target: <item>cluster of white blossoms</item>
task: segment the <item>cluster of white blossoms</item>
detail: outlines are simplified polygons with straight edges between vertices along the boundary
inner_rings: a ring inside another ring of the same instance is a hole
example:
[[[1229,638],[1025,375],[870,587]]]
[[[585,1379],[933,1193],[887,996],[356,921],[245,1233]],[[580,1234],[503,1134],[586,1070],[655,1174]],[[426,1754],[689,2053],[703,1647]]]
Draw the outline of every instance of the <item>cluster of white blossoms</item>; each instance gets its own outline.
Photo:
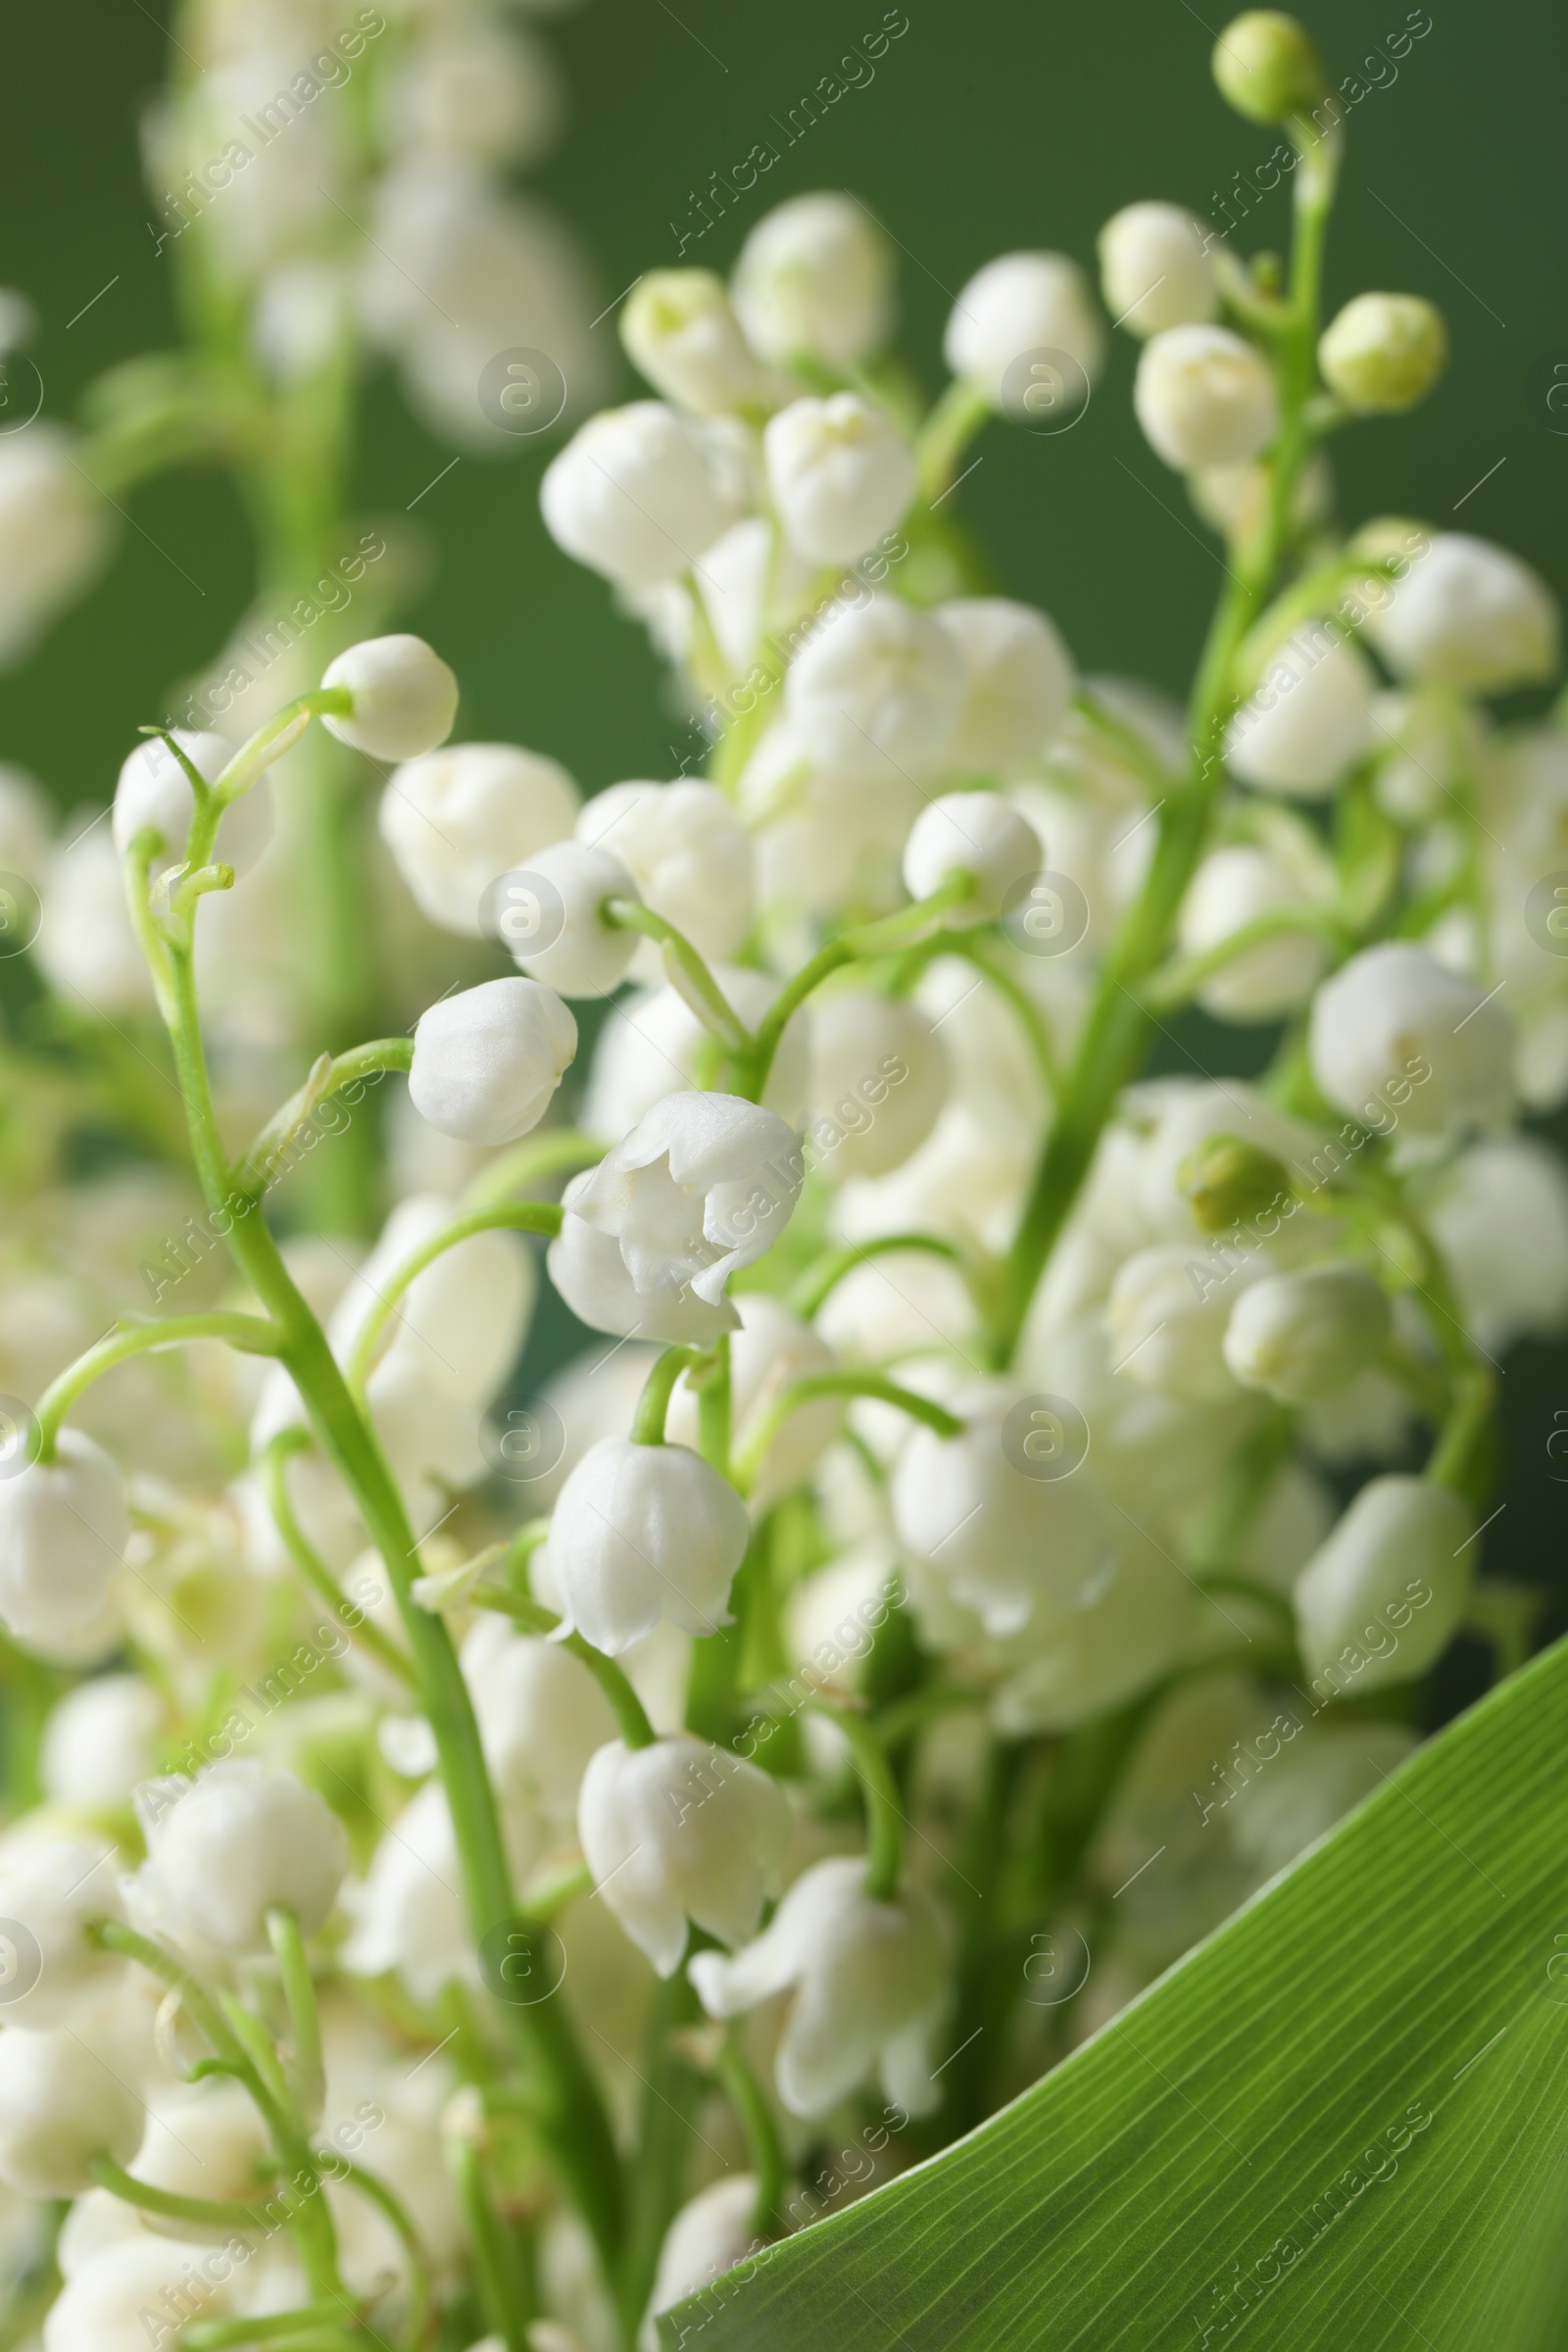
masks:
[[[866,209],[841,194],[793,198],[752,230],[733,274],[653,272],[623,306],[624,344],[656,395],[583,423],[543,477],[549,529],[644,617],[713,742],[709,775],[582,789],[547,752],[460,740],[454,673],[417,638],[366,637],[245,745],[170,730],[127,757],[98,857],[126,895],[122,939],[170,1034],[202,1192],[159,1258],[154,1319],[122,1314],[172,1180],[133,1200],[125,1173],[30,1204],[0,1328],[0,1384],[25,1400],[0,1470],[0,1625],[35,1685],[37,1802],[0,1829],[0,2180],[21,2199],[69,2199],[44,2352],[266,2340],[429,2342],[653,2352],[656,2319],[722,2269],[984,2119],[1398,1768],[1428,1671],[1471,1623],[1493,1477],[1497,1356],[1568,1323],[1568,1177],[1520,1117],[1568,1099],[1568,733],[1493,708],[1557,666],[1556,605],[1502,549],[1396,516],[1342,530],[1320,444],[1359,416],[1410,406],[1442,367],[1443,322],[1416,297],[1364,294],[1323,327],[1314,275],[1341,135],[1290,21],[1265,15],[1220,60],[1222,87],[1294,140],[1301,238],[1288,294],[1176,205],[1134,204],[1101,235],[1104,311],[1141,345],[1132,399],[1146,436],[1227,544],[1226,586],[1188,714],[1137,679],[1082,677],[1050,615],[979,589],[948,495],[988,417],[1028,417],[1039,365],[1101,376],[1112,344],[1089,278],[1058,253],[1005,254],[964,286],[944,340],[954,381],[927,414],[895,358],[892,250]],[[471,958],[409,1032],[325,1052],[253,1137],[214,1116],[200,1011],[209,901],[242,903],[268,833],[267,771],[316,722],[385,768],[379,831],[419,913]],[[504,31],[481,11],[395,21],[407,71],[385,103],[443,172],[468,171],[522,133]],[[388,1209],[376,1240],[270,1227],[273,1183],[389,1103]],[[1147,1075],[1159,1033],[1191,1006],[1272,1047],[1261,1077]],[[989,1989],[988,1936],[1093,1936],[1089,1982]],[[593,1339],[539,1394],[517,1368],[544,1285]],[[0,778],[0,865],[48,856],[25,787]],[[40,968],[72,985],[46,886]],[[259,198],[233,223],[279,267]]]

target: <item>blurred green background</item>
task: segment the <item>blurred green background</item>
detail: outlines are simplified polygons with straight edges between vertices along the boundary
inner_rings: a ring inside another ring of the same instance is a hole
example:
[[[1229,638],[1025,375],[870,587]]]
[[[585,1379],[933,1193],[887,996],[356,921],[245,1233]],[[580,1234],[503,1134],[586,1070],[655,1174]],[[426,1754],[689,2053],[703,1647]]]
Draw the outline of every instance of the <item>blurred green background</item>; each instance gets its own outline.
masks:
[[[1346,516],[1396,510],[1505,541],[1568,593],[1563,496],[1568,441],[1550,430],[1545,395],[1555,358],[1568,359],[1568,222],[1560,159],[1568,16],[1544,0],[1406,9],[1399,0],[1324,0],[1304,13],[1336,78],[1360,73],[1327,276],[1330,308],[1366,286],[1418,291],[1442,305],[1450,324],[1453,364],[1435,397],[1411,418],[1353,428],[1334,451]],[[871,204],[904,249],[905,351],[933,390],[950,298],[981,261],[1014,246],[1055,246],[1091,263],[1096,228],[1120,204],[1151,195],[1180,200],[1223,222],[1236,177],[1265,163],[1275,135],[1229,113],[1210,84],[1207,53],[1224,18],[1178,0],[1103,0],[1090,9],[991,0],[909,0],[887,16],[908,30],[684,258],[724,270],[766,206],[805,187],[848,186]],[[608,304],[644,269],[674,263],[695,194],[763,138],[784,145],[777,121],[885,19],[878,1],[798,0],[786,11],[699,0],[597,0],[547,27],[572,95],[568,134],[534,183],[587,240]],[[99,369],[173,337],[169,261],[157,255],[137,157],[136,118],[163,75],[169,0],[62,0],[9,10],[0,43],[2,279],[37,303],[46,411],[64,416]],[[517,740],[563,759],[589,791],[623,775],[669,773],[692,739],[671,713],[641,628],[615,615],[607,589],[548,543],[536,512],[543,450],[525,442],[502,461],[464,457],[415,509],[433,560],[427,592],[407,618],[456,665],[464,688],[461,735]],[[1005,588],[1051,611],[1086,668],[1114,668],[1183,691],[1219,575],[1217,552],[1130,418],[1133,347],[1122,337],[1080,425],[1056,439],[989,427],[961,501]],[[115,568],[20,673],[0,680],[0,757],[31,767],[67,805],[106,797],[135,722],[161,713],[170,682],[214,655],[251,589],[249,532],[221,478],[193,471],[138,491]],[[1509,1361],[1507,1510],[1487,1539],[1492,1564],[1558,1586],[1553,1624],[1568,1624],[1568,1579],[1558,1565],[1565,1499],[1544,1446],[1568,1397],[1568,1353],[1527,1347]],[[361,492],[366,509],[400,515],[450,461],[382,376],[369,387]],[[1242,252],[1285,242],[1286,187],[1252,202],[1233,240]],[[1165,1053],[1168,1067],[1209,1057],[1197,1028]],[[1424,26],[1401,61],[1387,44]]]

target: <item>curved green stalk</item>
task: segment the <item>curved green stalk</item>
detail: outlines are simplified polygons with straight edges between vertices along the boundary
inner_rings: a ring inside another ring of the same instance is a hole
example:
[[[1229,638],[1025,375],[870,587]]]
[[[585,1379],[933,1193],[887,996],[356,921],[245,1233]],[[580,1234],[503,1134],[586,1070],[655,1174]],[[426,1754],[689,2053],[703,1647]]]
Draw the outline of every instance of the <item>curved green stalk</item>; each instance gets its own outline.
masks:
[[[513,1201],[473,1210],[457,1218],[426,1240],[385,1278],[357,1335],[344,1367],[345,1378],[356,1395],[361,1394],[373,1364],[376,1346],[401,1298],[418,1276],[442,1254],[470,1237],[493,1230],[511,1230],[554,1235],[560,1232],[564,1212],[558,1203],[532,1201]]]
[[[866,1717],[820,1699],[808,1699],[806,1706],[833,1721],[848,1740],[864,1796],[868,1846],[864,1886],[866,1893],[877,1900],[892,1901],[897,1895],[903,1863],[904,1824],[897,1786],[877,1733]]]
[[[1144,1003],[1154,1012],[1164,1013],[1184,1006],[1207,980],[1257,946],[1291,934],[1315,935],[1343,951],[1345,943],[1342,926],[1331,912],[1304,907],[1277,909],[1251,919],[1207,950],[1172,959],[1152,974],[1143,990]]]
[[[474,1178],[461,1197],[460,1206],[466,1210],[486,1207],[513,1197],[521,1187],[560,1173],[569,1173],[598,1162],[606,1155],[606,1144],[572,1129],[552,1129],[530,1135],[506,1152]]]
[[[218,1311],[182,1317],[171,1317],[135,1324],[97,1343],[51,1383],[37,1405],[38,1461],[53,1462],[61,1422],[76,1398],[101,1376],[139,1353],[201,1340],[220,1340],[247,1353],[277,1354],[281,1336],[272,1321],[243,1313]]]
[[[407,1037],[374,1040],[336,1055],[322,1054],[314,1066],[305,1084],[286,1102],[258,1135],[236,1166],[237,1188],[249,1198],[257,1198],[270,1187],[273,1167],[320,1104],[354,1083],[412,1067],[414,1041]]]
[[[961,1419],[940,1404],[878,1374],[855,1371],[838,1371],[808,1376],[786,1388],[755,1424],[735,1459],[732,1471],[733,1482],[743,1494],[749,1492],[774,1440],[793,1413],[813,1400],[833,1396],[863,1396],[896,1406],[945,1438],[957,1437],[965,1426]]]
[[[919,1232],[888,1234],[832,1250],[815,1260],[795,1282],[787,1300],[796,1313],[808,1320],[815,1315],[838,1284],[861,1264],[881,1254],[913,1250],[939,1256],[961,1266],[961,1253],[954,1244]]]
[[[136,2179],[108,2157],[100,2157],[87,2166],[92,2180],[120,2199],[165,2219],[184,2222],[205,2231],[219,2229],[225,2233],[267,2234],[271,2227],[261,2207],[244,2203],[195,2198],[167,2192]]]
[[[300,1526],[286,1488],[286,1462],[293,1453],[310,1447],[312,1441],[309,1431],[297,1426],[280,1431],[264,1449],[258,1468],[268,1505],[285,1546],[303,1578],[329,1608],[351,1638],[399,1681],[411,1687],[416,1681],[416,1671],[410,1659],[364,1611],[348,1601],[329,1568],[309,1543]]]
[[[297,2104],[308,2118],[319,2119],[325,2088],[319,2023],[315,1985],[299,1918],[286,1907],[276,1907],[268,1911],[266,1924],[272,1950],[277,1961],[290,2023],[293,2050],[292,2082],[289,2086]]]
[[[765,2093],[746,2058],[734,2026],[727,2031],[714,2068],[735,2109],[745,2137],[757,2187],[751,2224],[755,2235],[765,2240],[778,2235],[787,2167],[783,2146],[774,2115]]]
[[[657,1446],[665,1443],[665,1427],[669,1403],[674,1388],[682,1373],[696,1368],[708,1359],[709,1350],[695,1347],[668,1347],[658,1359],[649,1374],[642,1390],[629,1433],[632,1443]]]
[[[615,1715],[620,1738],[629,1749],[652,1745],[658,1737],[627,1675],[615,1662],[574,1631],[562,1638],[562,1645],[584,1663],[600,1684]],[[469,1595],[472,1604],[509,1616],[532,1633],[554,1638],[561,1622],[549,1608],[511,1590],[480,1584]]]
[[[663,951],[667,966],[673,966],[689,985],[680,994],[731,1054],[746,1054],[752,1050],[753,1038],[722,993],[704,958],[690,941],[670,923],[640,901],[612,898],[603,903],[603,918],[610,927],[634,931],[657,942]]]

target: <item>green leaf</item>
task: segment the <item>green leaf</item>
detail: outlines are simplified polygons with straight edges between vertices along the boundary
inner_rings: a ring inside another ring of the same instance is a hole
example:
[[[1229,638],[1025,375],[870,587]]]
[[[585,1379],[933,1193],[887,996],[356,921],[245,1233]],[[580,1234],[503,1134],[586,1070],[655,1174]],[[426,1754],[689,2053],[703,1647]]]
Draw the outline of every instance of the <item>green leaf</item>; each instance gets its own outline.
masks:
[[[1246,2343],[1268,2352],[1545,2352],[1568,2341],[1568,1646],[1558,1644],[1428,1744],[1338,1830],[1040,2083],[963,2141],[853,2208],[761,2254],[662,2322],[662,2342],[713,2352],[1092,2352]]]

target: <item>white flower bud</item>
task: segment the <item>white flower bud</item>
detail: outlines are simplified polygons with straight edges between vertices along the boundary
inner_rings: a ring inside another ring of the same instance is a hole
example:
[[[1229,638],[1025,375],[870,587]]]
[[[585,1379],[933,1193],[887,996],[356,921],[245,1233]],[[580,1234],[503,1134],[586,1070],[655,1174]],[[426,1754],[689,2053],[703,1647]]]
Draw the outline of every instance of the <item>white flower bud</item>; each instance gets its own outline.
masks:
[[[528,946],[528,926],[509,927],[509,916],[503,913],[500,924],[519,967],[565,997],[600,997],[612,994],[625,976],[641,935],[609,925],[601,910],[609,898],[635,900],[639,894],[628,868],[609,850],[573,841],[561,841],[530,856],[522,871],[542,877],[560,899],[561,930],[543,949]]]
[[[1231,106],[1250,120],[1271,123],[1311,114],[1328,89],[1317,51],[1298,22],[1280,10],[1251,10],[1234,19],[1217,40],[1211,63],[1216,85]]]
[[[796,1989],[778,2051],[775,2078],[783,2105],[798,2117],[819,2117],[878,2068],[886,2094],[912,2115],[928,2111],[939,2102],[941,2086],[931,2077],[932,2039],[948,2003],[947,1977],[940,1934],[933,1909],[917,1894],[884,1902],[865,1893],[863,1860],[841,1856],[814,1864],[789,1888],[764,1934],[732,1957],[703,1952],[690,1962],[690,1978],[710,2015],[737,2015],[789,1986]]]
[[[1411,1135],[1440,1137],[1462,1125],[1504,1118],[1512,1099],[1512,1022],[1501,1004],[1467,978],[1440,963],[1423,949],[1405,942],[1385,942],[1361,952],[1321,986],[1313,1002],[1308,1039],[1311,1075],[1328,1102],[1379,1130],[1398,1120]]]
[[[453,670],[421,638],[402,633],[360,642],[344,651],[329,665],[322,678],[322,687],[348,689],[354,700],[350,715],[324,715],[322,724],[341,741],[377,760],[405,761],[431,752],[447,738],[456,717],[459,689]]]
[[[782,1301],[764,1292],[747,1292],[734,1301],[741,1321],[730,1342],[731,1416],[734,1447],[738,1452],[785,1388],[802,1379],[837,1369],[838,1359],[833,1350]],[[844,1423],[844,1399],[829,1396],[813,1399],[790,1415],[766,1450],[751,1491],[754,1512],[802,1484]],[[671,1441],[694,1446],[699,1435],[699,1402],[684,1373],[673,1392],[665,1427]]]
[[[1112,1370],[1140,1386],[1192,1404],[1218,1403],[1235,1398],[1237,1385],[1224,1359],[1223,1340],[1235,1298],[1233,1286],[1211,1279],[1211,1270],[1189,1245],[1171,1244],[1141,1250],[1123,1261],[1112,1283],[1106,1307]]]
[[[790,668],[786,683],[786,711],[806,754],[820,765],[848,777],[876,779],[898,769],[916,779],[942,769],[961,711],[965,680],[956,647],[935,620],[892,596],[878,594],[859,606],[845,604],[831,608]]]
[[[944,335],[944,356],[953,374],[968,382],[996,408],[1016,418],[1029,416],[1022,404],[1022,389],[1005,381],[1013,362],[1031,352],[1061,353],[1077,364],[1091,383],[1099,374],[1105,353],[1105,331],[1084,273],[1072,260],[1053,252],[1013,252],[989,262],[965,284],[949,318]]]
[[[1473,1516],[1459,1495],[1421,1477],[1386,1473],[1363,1487],[1297,1581],[1294,1595],[1298,1641],[1309,1677],[1330,1676],[1335,1686],[1360,1695],[1374,1689],[1415,1680],[1440,1656],[1459,1624],[1469,1584]]]
[[[593,796],[576,821],[576,840],[604,848],[623,862],[645,904],[680,930],[710,962],[729,958],[742,945],[750,928],[753,898],[753,850],[726,795],[714,785],[684,780],[663,784],[639,780],[617,783]],[[660,951],[646,942],[656,960]]]
[[[717,416],[761,403],[766,393],[766,378],[743,336],[721,280],[710,271],[690,269],[650,271],[634,288],[621,313],[621,340],[632,363],[662,397],[701,416]]]
[[[230,2287],[214,2283],[200,2266],[212,2257],[212,2246],[154,2235],[133,2225],[133,2233],[104,2245],[74,2272],[45,2318],[42,2338],[44,2352],[148,2352],[158,2328],[167,2324],[166,2347],[178,2330],[177,2312],[190,2322],[221,2320],[236,2308]]]
[[[1559,619],[1556,603],[1541,576],[1512,554],[1467,533],[1437,533],[1392,588],[1388,603],[1370,612],[1366,625],[1379,651],[1400,676],[1489,694],[1551,675],[1558,661]]]
[[[1086,1467],[1056,1478],[1038,1478],[1016,1465],[1003,1428],[1017,1399],[1014,1392],[984,1390],[953,1400],[966,1421],[962,1434],[948,1440],[922,1425],[911,1428],[895,1463],[889,1496],[898,1537],[954,1597],[978,1614],[988,1634],[1000,1639],[1013,1635],[1039,1611],[1078,1603],[1118,1548],[1117,1529]]]
[[[1197,217],[1179,206],[1157,200],[1127,205],[1105,222],[1098,238],[1103,299],[1114,320],[1142,338],[1184,324],[1209,322],[1219,311],[1219,295],[1207,250],[1214,233]]]
[[[1194,507],[1202,519],[1218,534],[1253,535],[1266,513],[1269,491],[1268,467],[1254,459],[1202,468],[1188,476],[1187,488]],[[1319,450],[1302,468],[1291,504],[1291,520],[1298,531],[1326,521],[1333,513],[1335,494],[1333,471],[1325,455]]]
[[[582,1851],[604,1901],[662,1978],[677,1969],[686,1945],[688,1919],[728,1945],[738,1944],[755,1929],[765,1895],[775,1890],[789,1834],[789,1810],[778,1780],[732,1753],[686,1735],[632,1750],[616,1740],[599,1750],[587,1767],[577,1810]]]
[[[1075,681],[1073,662],[1053,620],[1037,610],[1003,598],[956,599],[935,609],[935,621],[957,647],[964,665],[965,691],[957,727],[948,751],[948,763],[956,770],[1004,777],[1036,764],[1060,734],[1068,716]]]
[[[113,518],[108,505],[72,455],[80,446],[75,437],[52,421],[38,420],[29,429],[0,438],[0,664],[10,666],[24,657],[58,612],[87,589],[106,562],[113,536]]]
[[[892,328],[894,312],[894,267],[888,240],[863,206],[838,193],[810,193],[788,200],[769,213],[748,235],[737,264],[732,289],[735,309],[750,344],[767,361],[782,365],[806,357],[839,370],[853,367],[884,348]]]
[[[256,2199],[271,2154],[268,2131],[246,2089],[234,2081],[211,2080],[159,2096],[146,2113],[146,2134],[132,2168],[136,2179],[168,2194],[240,2203]],[[146,2214],[143,2226],[169,2235],[186,2235],[191,2226]]]
[[[546,525],[564,552],[625,588],[648,587],[685,573],[735,517],[701,436],[691,423],[662,403],[646,401],[600,413],[583,425],[546,470],[539,495]]]
[[[906,886],[913,900],[927,899],[960,871],[973,877],[976,886],[970,899],[949,911],[948,920],[953,927],[966,927],[998,917],[1010,889],[1042,869],[1044,846],[1025,818],[1001,796],[990,792],[948,793],[928,804],[916,820],[906,847],[903,871]]]
[[[42,921],[32,952],[48,983],[69,1002],[76,1000],[104,1017],[151,1008],[154,999],[149,972],[126,907],[123,868],[109,830],[84,816],[73,820],[71,839],[63,839],[52,852],[41,884]]]
[[[885,413],[857,393],[843,391],[825,399],[800,399],[771,418],[762,437],[768,492],[787,537],[802,554],[820,564],[851,564],[897,524],[915,493],[915,457]]]
[[[517,1140],[538,1124],[577,1049],[577,1026],[572,1014],[553,990],[538,981],[517,977],[491,981],[438,1001],[423,1013],[416,1027],[409,1089],[416,1110],[442,1134],[484,1146],[499,1146]]]
[[[1308,1405],[1341,1389],[1379,1356],[1391,1330],[1388,1297],[1368,1273],[1352,1264],[1327,1263],[1303,1269],[1264,1276],[1244,1291],[1233,1308],[1223,1342],[1224,1360],[1238,1382],[1289,1405]]]
[[[615,1736],[614,1718],[596,1679],[575,1655],[556,1642],[519,1634],[498,1615],[481,1611],[463,1643],[461,1661],[473,1700],[488,1762],[504,1804],[523,1803],[557,1823],[569,1825],[574,1818],[581,1778],[594,1751]]]
[[[1323,902],[1298,862],[1277,853],[1272,845],[1227,844],[1206,856],[1189,888],[1180,913],[1180,942],[1185,953],[1197,956],[1216,947],[1258,918]],[[1312,932],[1285,932],[1241,953],[1200,986],[1196,1000],[1215,1017],[1237,1022],[1274,1020],[1305,1000],[1322,971],[1327,948]]]
[[[804,1180],[804,1161],[794,1132],[772,1112],[726,1095],[679,1092],[660,1101],[597,1167],[574,1178],[563,1197],[567,1218],[548,1256],[552,1278],[569,1306],[598,1327],[650,1337],[713,1337],[738,1321],[722,1291],[728,1276],[760,1257],[787,1222]],[[619,1298],[605,1296],[612,1279],[605,1253],[562,1249],[573,1228],[586,1227],[618,1256],[623,1270]],[[687,1288],[709,1312],[706,1320],[681,1312]],[[630,1320],[600,1321],[600,1312],[609,1305]],[[669,1321],[686,1325],[678,1334],[665,1329]]]
[[[750,1537],[750,1518],[735,1489],[695,1452],[680,1445],[645,1445],[611,1437],[594,1446],[568,1477],[556,1504],[548,1540],[548,1569],[568,1624],[599,1649],[617,1656],[665,1620],[693,1636],[704,1636],[730,1622],[727,1599]]]
[[[195,806],[193,789],[183,768],[161,737],[149,737],[126,758],[119,774],[112,818],[112,834],[117,850],[122,858],[138,833],[150,827],[163,837],[164,850],[154,861],[154,871],[181,859]],[[213,858],[233,867],[237,877],[256,863],[271,839],[272,813],[269,782],[264,776],[226,808],[220,822]],[[213,784],[233,756],[233,746],[216,734],[173,729],[172,738],[209,785]]]
[[[68,2027],[40,2032],[15,2028],[0,2034],[0,2181],[31,2197],[72,2197],[91,2187],[90,2165],[103,2157],[123,2166],[135,2154],[143,2132],[143,2105],[138,2096],[77,2032]]]
[[[137,1890],[163,1931],[237,1956],[268,1949],[267,1911],[277,1906],[295,1912],[306,1936],[319,1929],[336,1896],[348,1864],[348,1842],[341,1824],[317,1791],[292,1774],[247,1760],[224,1760],[209,1767],[194,1780],[146,1783],[139,1801],[147,1836],[148,1857],[137,1880]]]
[[[1446,334],[1443,315],[1430,303],[1419,297],[1370,292],[1357,296],[1343,308],[1319,340],[1318,363],[1326,383],[1348,406],[1359,411],[1396,413],[1410,408],[1422,399],[1440,376],[1446,360]]]
[[[677,2212],[662,2241],[647,2313],[638,2339],[638,2352],[660,2352],[655,2321],[761,2247],[754,2225],[759,2183],[751,2173],[733,2173],[708,2185]]]
[[[123,1555],[130,1531],[123,1477],[111,1457],[77,1430],[61,1430],[54,1462],[34,1462],[0,1485],[0,1621],[23,1645],[70,1656],[76,1630],[104,1611],[112,1579]]]
[[[1478,1143],[1460,1157],[1446,1186],[1427,1213],[1428,1226],[1444,1256],[1463,1307],[1465,1325],[1483,1348],[1497,1354],[1521,1336],[1557,1337],[1568,1317],[1568,1178],[1559,1155],[1534,1137],[1513,1136]]]
[[[1328,636],[1321,624],[1298,632],[1274,656],[1258,688],[1232,719],[1226,738],[1226,760],[1235,774],[1250,784],[1312,800],[1332,792],[1349,766],[1366,755],[1373,742],[1372,708],[1377,689],[1376,675],[1360,649],[1347,639]]]
[[[118,1809],[126,1803],[134,1787],[157,1770],[159,1743],[168,1727],[166,1704],[155,1686],[135,1674],[109,1674],[84,1681],[56,1703],[46,1722],[39,1759],[40,1778],[46,1794],[57,1803],[92,1811]]]
[[[0,1919],[7,1922],[5,1936],[16,1948],[7,1955],[5,2016],[8,2027],[43,2029],[69,2022],[85,2001],[113,1986],[124,1975],[125,1963],[91,1940],[86,1930],[97,1920],[123,1921],[124,1909],[118,1878],[118,1855],[103,1842],[63,1837],[20,1843],[0,1865]]]
[[[1208,324],[1168,328],[1148,342],[1138,367],[1134,397],[1136,416],[1151,445],[1167,465],[1182,471],[1235,463],[1257,455],[1272,442],[1279,428],[1279,409],[1273,374],[1266,360],[1252,346],[1229,330]]]
[[[544,756],[504,744],[465,744],[434,752],[400,766],[390,778],[379,805],[379,830],[421,911],[445,929],[480,937],[484,895],[489,885],[511,868],[527,864],[534,854],[570,835],[579,808],[578,789],[564,768]]]
[[[818,1168],[833,1181],[879,1176],[902,1164],[929,1134],[949,1093],[947,1054],[929,1019],[915,1004],[864,988],[849,988],[817,1000],[812,1011],[810,1109],[807,1135]]]

